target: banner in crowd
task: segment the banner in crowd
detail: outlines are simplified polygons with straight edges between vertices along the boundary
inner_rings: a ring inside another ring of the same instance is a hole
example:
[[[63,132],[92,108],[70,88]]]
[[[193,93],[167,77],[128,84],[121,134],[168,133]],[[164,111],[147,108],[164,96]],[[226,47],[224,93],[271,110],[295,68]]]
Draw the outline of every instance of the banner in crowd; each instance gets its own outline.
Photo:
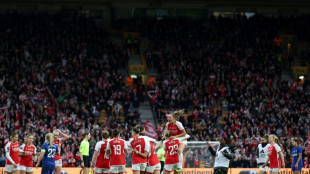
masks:
[[[181,174],[213,174],[213,169],[211,168],[184,168]],[[258,168],[230,168],[228,172],[228,174],[258,174],[259,170]],[[83,173],[81,168],[63,168],[62,174],[83,174]],[[284,168],[283,170],[282,168],[280,174],[292,174],[292,172],[290,168]],[[34,168],[33,170],[33,174],[41,174],[41,168]],[[305,168],[307,169],[302,169],[302,170],[301,174],[310,174],[310,168]],[[131,168],[126,168],[125,173],[126,174],[132,174],[132,172]],[[4,174],[4,167],[1,167],[0,170],[0,174]],[[92,174],[94,174],[94,171],[91,170]]]
[[[148,120],[147,120],[144,125],[145,129],[145,134],[148,136],[157,140],[158,139],[158,135],[156,129],[152,123]]]

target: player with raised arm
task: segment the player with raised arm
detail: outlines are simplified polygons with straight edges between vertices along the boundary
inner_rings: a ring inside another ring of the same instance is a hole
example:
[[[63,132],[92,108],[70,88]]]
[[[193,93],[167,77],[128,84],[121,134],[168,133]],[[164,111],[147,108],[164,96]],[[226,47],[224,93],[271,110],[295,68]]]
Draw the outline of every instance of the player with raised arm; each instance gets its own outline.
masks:
[[[268,136],[267,134],[260,138],[261,141],[261,144],[258,145],[258,148],[256,154],[256,158],[259,169],[259,174],[267,174],[268,170],[268,166],[262,167],[265,163],[267,161],[268,155],[268,149],[270,145],[268,142]]]
[[[19,155],[21,156],[20,161],[20,174],[32,174],[33,172],[33,158],[35,163],[37,160],[37,148],[33,145],[33,141],[34,137],[33,135],[28,135],[26,141],[26,143],[20,146],[19,151]]]
[[[54,139],[52,133],[48,133],[45,137],[46,141],[41,147],[41,152],[39,158],[37,162],[36,167],[38,167],[41,161],[42,161],[42,169],[41,174],[52,174],[55,170],[55,154],[58,154],[59,156],[59,150],[56,144],[53,144]],[[43,162],[42,160],[43,159]]]
[[[293,160],[292,163],[292,173],[295,174],[300,174],[303,167],[302,152],[302,148],[299,144],[299,140],[297,139],[293,139],[292,141],[292,145],[293,147],[292,152],[291,150]]]
[[[165,140],[163,143],[163,147],[166,152],[165,164],[164,169],[164,174],[170,174],[170,173],[179,169],[179,163],[180,159],[179,152],[179,148],[181,144],[181,142],[185,140],[190,137],[189,135],[185,135],[184,137],[175,138],[171,138],[172,136],[171,132],[168,130],[167,130],[164,132]]]
[[[184,111],[185,110],[178,110],[180,111],[176,111],[172,114],[169,114],[167,117],[168,121],[165,126],[165,130],[169,130],[171,133],[171,139],[178,138],[180,138],[186,136],[186,132],[181,122],[178,121],[181,116],[183,115]],[[183,159],[183,152],[187,144],[187,139],[185,139],[181,142],[179,149],[178,148],[179,154],[179,161],[178,168],[176,171],[176,172],[180,172],[182,171]],[[163,144],[162,143],[158,143],[155,147],[155,149],[156,149]]]
[[[106,148],[108,143],[109,133],[108,131],[103,131],[101,135],[102,136],[102,140],[96,143],[94,155],[93,155],[91,163],[92,169],[94,166],[94,161],[96,161],[95,168],[95,174],[108,173],[110,172],[110,159],[109,155],[106,155]]]
[[[282,168],[285,168],[285,165],[284,156],[282,152],[280,147],[281,145],[277,136],[273,134],[272,134],[270,135],[269,136],[269,141],[270,145],[268,148],[268,156],[267,160],[263,166],[262,165],[263,169],[268,163],[270,160],[270,167],[269,165],[270,170],[270,174],[278,174],[280,171],[282,165]]]
[[[106,155],[110,155],[110,173],[113,174],[123,174],[125,171],[126,162],[125,159],[125,154],[129,154],[128,147],[126,143],[123,139],[120,139],[120,134],[119,130],[113,130],[113,136],[114,138],[109,141],[107,145],[107,148]]]
[[[67,140],[69,139],[69,136],[63,133],[58,129],[57,129],[53,131],[54,141],[53,143],[57,145],[59,149],[60,154],[61,152],[61,144],[62,144]],[[61,173],[62,165],[62,160],[61,155],[55,154],[55,174],[59,174]],[[62,137],[63,138],[59,138],[60,134]]]
[[[228,172],[230,160],[233,158],[232,154],[228,145],[228,140],[226,137],[222,137],[220,141],[220,145],[217,150],[214,150],[213,147],[210,146],[209,142],[206,143],[206,145],[212,156],[215,156],[214,170],[214,174],[227,174]]]
[[[147,158],[149,153],[150,147],[149,141],[146,141],[140,134],[142,131],[140,125],[136,125],[132,130],[132,138],[130,138],[128,146],[129,145],[132,149],[132,168],[133,174],[140,174],[140,170],[142,172],[145,172],[147,164]]]
[[[19,164],[19,150],[18,135],[17,133],[13,133],[11,136],[11,141],[8,142],[5,147],[6,157],[7,161],[6,159],[5,171],[8,174],[19,174],[19,169],[20,171]]]

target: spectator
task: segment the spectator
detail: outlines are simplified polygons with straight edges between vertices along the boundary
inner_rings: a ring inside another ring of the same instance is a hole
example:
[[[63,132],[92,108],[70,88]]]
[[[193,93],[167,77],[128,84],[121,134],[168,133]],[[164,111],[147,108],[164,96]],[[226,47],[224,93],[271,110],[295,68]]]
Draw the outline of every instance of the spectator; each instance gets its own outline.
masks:
[[[6,158],[3,152],[1,155],[0,166],[3,167],[5,166]]]

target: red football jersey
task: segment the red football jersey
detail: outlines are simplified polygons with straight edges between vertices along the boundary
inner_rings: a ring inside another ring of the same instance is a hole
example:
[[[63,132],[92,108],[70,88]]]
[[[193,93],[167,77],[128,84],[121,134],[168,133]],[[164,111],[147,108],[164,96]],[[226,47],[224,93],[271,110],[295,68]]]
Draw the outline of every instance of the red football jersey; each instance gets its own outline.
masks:
[[[166,125],[167,129],[168,130],[170,131],[172,136],[180,135],[182,132],[183,129],[184,131],[184,128],[181,122],[177,121],[175,122],[177,123],[173,124],[173,125],[168,122]]]
[[[144,152],[145,154],[145,151],[149,152],[149,143],[146,143],[145,139],[142,137],[138,136],[138,137],[131,138],[129,141],[129,143],[132,148],[132,149],[136,149],[139,152],[143,154]],[[147,163],[147,158],[144,158],[134,152],[132,152],[132,164],[136,164]]]
[[[33,167],[33,162],[32,158],[34,154],[35,155],[37,150],[35,146],[33,145],[29,146],[24,144],[21,146],[20,145],[19,152],[23,152],[25,154],[21,156],[20,161],[20,165],[27,167]]]
[[[117,138],[112,138],[114,139],[110,140],[107,146],[107,150],[110,150],[110,166],[113,166],[126,165],[124,150],[124,149],[128,149],[128,147],[124,140]]]
[[[61,146],[60,148],[61,142],[61,138],[59,138],[52,143],[56,144],[59,149],[59,153],[61,148]],[[55,160],[59,160],[62,159],[61,156],[56,153],[55,156]]]
[[[178,138],[176,139],[169,139],[165,141],[164,141],[163,145],[166,152],[165,163],[166,164],[175,164],[179,162],[179,157],[178,150],[180,143],[179,139]]]
[[[5,150],[7,154],[8,152],[10,156],[15,163],[15,164],[19,164],[19,143],[17,142],[14,143],[8,142],[5,147]],[[10,160],[7,159],[6,161],[6,165],[12,165],[12,162],[11,164]]]
[[[97,150],[98,154],[96,161],[96,165],[95,167],[97,168],[110,169],[110,156],[108,155],[106,155],[106,150],[108,142],[109,141],[100,141],[96,143],[95,150],[96,152]]]
[[[275,144],[268,147],[268,154],[270,161],[270,166],[271,170],[273,168],[281,168],[281,164],[282,166],[279,154],[280,151],[281,153],[281,149],[279,145],[277,144]]]
[[[156,153],[155,151],[154,144],[153,142],[150,142],[150,152],[148,158],[148,166],[154,166],[158,164],[159,163],[160,163]]]

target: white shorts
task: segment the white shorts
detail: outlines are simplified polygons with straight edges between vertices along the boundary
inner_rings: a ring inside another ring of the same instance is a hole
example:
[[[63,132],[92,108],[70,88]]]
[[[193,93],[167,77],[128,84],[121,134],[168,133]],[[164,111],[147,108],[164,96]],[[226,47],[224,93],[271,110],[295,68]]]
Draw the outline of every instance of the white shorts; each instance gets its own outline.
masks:
[[[32,167],[28,167],[21,165],[20,168],[21,171],[32,172],[33,172],[33,168]]]
[[[97,173],[110,173],[110,169],[99,168],[95,168],[94,172],[95,171]]]
[[[124,173],[125,171],[125,165],[121,165],[119,166],[111,166],[110,169],[110,173]]]
[[[185,144],[183,145],[187,146],[187,139],[184,140],[179,143]]]
[[[270,167],[266,166],[264,168],[261,166],[259,166],[259,170],[264,172],[268,172],[268,168]]]
[[[279,168],[270,168],[270,170],[268,171],[273,172],[280,172],[281,169]]]
[[[145,171],[146,169],[147,163],[141,163],[139,164],[132,164],[132,170],[135,171]]]
[[[157,165],[153,166],[148,166],[146,167],[146,171],[149,173],[154,173],[154,171],[160,171],[161,169],[161,165],[159,162]]]
[[[55,160],[55,167],[58,167],[56,166],[61,167],[62,167],[62,159],[58,159],[60,160]]]
[[[14,171],[20,170],[20,168],[19,163],[15,169],[13,165],[5,165],[5,170],[6,172],[10,172],[10,173]]]
[[[183,163],[183,153],[179,154],[179,162],[177,164],[178,169],[182,169]]]
[[[164,165],[164,169],[170,172],[178,169],[178,163],[174,164],[166,164]]]

